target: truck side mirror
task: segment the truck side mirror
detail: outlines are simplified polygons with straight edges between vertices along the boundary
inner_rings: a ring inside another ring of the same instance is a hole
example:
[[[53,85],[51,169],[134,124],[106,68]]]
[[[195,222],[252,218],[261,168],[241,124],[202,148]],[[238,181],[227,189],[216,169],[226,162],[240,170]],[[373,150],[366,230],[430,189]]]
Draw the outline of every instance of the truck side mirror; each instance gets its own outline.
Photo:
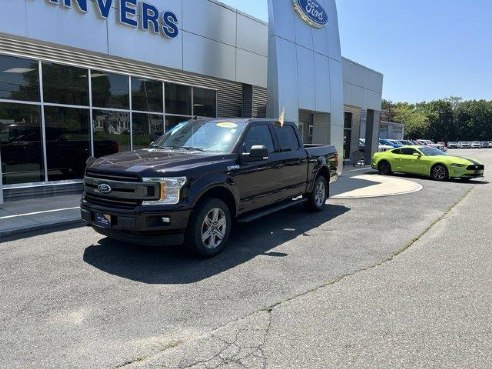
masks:
[[[251,148],[249,153],[244,153],[243,152],[242,157],[245,162],[249,162],[260,161],[268,159],[269,153],[268,154],[268,149],[266,146],[262,145],[253,145]]]

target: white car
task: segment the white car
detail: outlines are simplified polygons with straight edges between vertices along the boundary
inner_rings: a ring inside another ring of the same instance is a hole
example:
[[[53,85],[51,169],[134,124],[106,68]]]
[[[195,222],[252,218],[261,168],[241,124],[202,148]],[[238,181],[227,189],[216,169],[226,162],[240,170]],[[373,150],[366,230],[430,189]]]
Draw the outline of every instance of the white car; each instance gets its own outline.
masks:
[[[435,143],[431,140],[420,139],[416,141],[419,143],[419,144],[427,146],[436,148],[444,152],[448,151],[447,150],[446,146],[443,144],[437,144]]]
[[[459,147],[458,142],[450,142],[452,141],[448,142],[447,147],[450,149],[455,149]]]
[[[481,148],[482,146],[480,142],[478,141],[473,141],[473,143],[472,141],[470,145],[471,147],[472,148]]]
[[[378,149],[379,152],[381,152],[393,149],[395,147],[388,145],[379,144]],[[365,146],[365,140],[364,138],[360,138],[359,141],[359,146],[360,148],[364,148]]]

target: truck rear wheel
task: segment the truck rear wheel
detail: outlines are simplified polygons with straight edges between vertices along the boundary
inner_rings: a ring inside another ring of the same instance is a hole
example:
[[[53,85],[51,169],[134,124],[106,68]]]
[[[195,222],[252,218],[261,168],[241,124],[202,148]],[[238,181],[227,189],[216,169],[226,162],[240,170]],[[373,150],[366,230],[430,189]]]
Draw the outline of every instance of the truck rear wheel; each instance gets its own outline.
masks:
[[[323,176],[318,176],[315,180],[313,187],[313,191],[306,195],[307,199],[304,203],[305,207],[309,210],[315,212],[319,212],[324,208],[327,197],[328,192],[328,188],[326,180]]]
[[[190,220],[186,236],[186,243],[191,252],[200,257],[211,257],[216,255],[224,249],[230,234],[231,226],[231,216],[229,208],[222,200],[214,198],[209,198],[201,201],[196,207]]]

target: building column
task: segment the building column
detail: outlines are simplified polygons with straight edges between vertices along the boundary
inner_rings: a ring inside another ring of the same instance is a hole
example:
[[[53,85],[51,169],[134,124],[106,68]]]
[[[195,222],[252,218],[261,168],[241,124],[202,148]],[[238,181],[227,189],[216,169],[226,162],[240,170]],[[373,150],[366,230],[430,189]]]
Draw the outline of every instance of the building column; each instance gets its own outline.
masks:
[[[366,127],[365,146],[365,159],[366,163],[371,163],[371,160],[374,153],[378,151],[379,143],[379,133],[380,113],[381,112],[369,109],[367,111]]]
[[[313,113],[313,127],[312,144],[321,144],[326,145],[330,143],[330,113]]]

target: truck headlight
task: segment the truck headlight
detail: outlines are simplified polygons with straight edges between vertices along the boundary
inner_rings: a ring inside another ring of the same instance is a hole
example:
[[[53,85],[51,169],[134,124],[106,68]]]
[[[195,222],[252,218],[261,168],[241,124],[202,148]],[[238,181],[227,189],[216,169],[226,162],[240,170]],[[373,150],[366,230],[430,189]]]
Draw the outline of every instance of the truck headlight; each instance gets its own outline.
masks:
[[[151,201],[143,201],[142,205],[157,205],[174,204],[178,204],[180,200],[180,191],[187,181],[187,177],[166,177],[164,178],[143,178],[143,182],[159,183],[159,200]]]
[[[466,166],[467,165],[463,164],[452,163],[451,166],[457,168],[461,168]]]

